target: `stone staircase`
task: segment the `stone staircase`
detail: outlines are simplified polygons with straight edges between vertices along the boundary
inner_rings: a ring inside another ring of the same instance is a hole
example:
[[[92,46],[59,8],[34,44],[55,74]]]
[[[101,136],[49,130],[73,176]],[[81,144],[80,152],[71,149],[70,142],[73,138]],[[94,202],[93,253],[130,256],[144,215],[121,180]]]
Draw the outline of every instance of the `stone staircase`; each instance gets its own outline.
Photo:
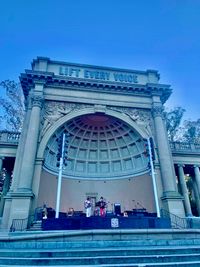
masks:
[[[29,231],[42,231],[42,221],[41,220],[39,221],[34,221],[30,228],[26,230]]]
[[[165,240],[157,240],[156,242],[151,240],[145,240],[143,241],[135,240],[133,241],[92,241],[65,242],[67,243],[60,242],[56,243],[52,242],[43,242],[31,243],[23,242],[11,248],[0,249],[0,266],[15,266],[19,267],[28,266],[58,266],[79,267],[83,266],[92,267],[121,267],[130,266],[134,267],[163,266],[192,266],[190,267],[200,266],[200,244],[196,245],[188,245],[188,242],[183,242],[183,240],[177,240],[170,244]]]
[[[135,267],[166,266],[170,267],[175,266],[183,267],[188,267],[200,266],[200,230],[149,230],[119,231],[115,230],[107,231],[99,231],[75,231],[27,232],[23,233],[21,232],[9,233],[7,236],[0,235],[0,267],[9,267],[13,266],[18,267],[28,266],[30,267],[43,266],[62,267],[60,266],[71,267]]]

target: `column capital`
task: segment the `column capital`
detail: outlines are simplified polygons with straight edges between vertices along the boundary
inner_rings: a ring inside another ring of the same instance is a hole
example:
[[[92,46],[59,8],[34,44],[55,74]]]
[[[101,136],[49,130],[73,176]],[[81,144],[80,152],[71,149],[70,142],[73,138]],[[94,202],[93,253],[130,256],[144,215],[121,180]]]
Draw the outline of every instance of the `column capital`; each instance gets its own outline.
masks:
[[[184,167],[186,166],[184,164],[180,163],[176,165],[179,167],[185,168]]]
[[[44,102],[44,98],[43,97],[38,95],[34,95],[34,97],[33,95],[31,99],[32,101],[32,107],[36,106],[42,108]]]
[[[199,164],[195,164],[194,166],[193,164],[193,168],[199,168],[200,166]]]
[[[159,117],[163,118],[164,117],[163,113],[164,109],[163,106],[159,105],[160,106],[153,106],[151,110],[152,114],[155,119],[155,117]]]

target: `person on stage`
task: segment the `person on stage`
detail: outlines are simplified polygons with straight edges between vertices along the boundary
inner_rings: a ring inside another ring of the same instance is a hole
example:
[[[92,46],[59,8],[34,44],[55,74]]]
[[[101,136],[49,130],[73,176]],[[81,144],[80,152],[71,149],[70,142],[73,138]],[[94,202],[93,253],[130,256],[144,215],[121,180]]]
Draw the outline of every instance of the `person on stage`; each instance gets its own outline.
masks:
[[[91,217],[91,209],[92,207],[91,202],[89,197],[88,196],[84,203],[84,205],[86,213],[86,217]]]
[[[103,217],[106,215],[106,203],[103,197],[101,197],[98,204],[99,204],[100,212],[100,216]]]

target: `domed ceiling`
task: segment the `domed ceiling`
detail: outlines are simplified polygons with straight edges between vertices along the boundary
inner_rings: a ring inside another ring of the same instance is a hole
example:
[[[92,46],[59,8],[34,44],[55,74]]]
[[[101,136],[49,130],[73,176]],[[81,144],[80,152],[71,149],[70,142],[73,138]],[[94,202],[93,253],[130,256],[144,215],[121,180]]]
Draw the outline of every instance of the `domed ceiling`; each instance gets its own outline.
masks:
[[[58,138],[65,132],[69,132],[69,140],[67,166],[63,169],[63,175],[68,178],[87,179],[101,179],[103,180],[110,179],[129,178],[143,173],[147,171],[148,160],[144,152],[144,144],[142,139],[136,131],[124,122],[116,118],[105,115],[86,115],[77,117],[67,122],[55,132],[48,142],[45,152],[45,160],[44,167],[54,174],[58,173],[57,161],[58,143]]]

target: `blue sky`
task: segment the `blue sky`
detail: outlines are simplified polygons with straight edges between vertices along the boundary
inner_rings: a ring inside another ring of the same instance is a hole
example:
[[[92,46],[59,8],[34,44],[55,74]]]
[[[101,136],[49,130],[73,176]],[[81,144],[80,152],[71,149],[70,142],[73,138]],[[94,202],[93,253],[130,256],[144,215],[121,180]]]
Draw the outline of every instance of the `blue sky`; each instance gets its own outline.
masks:
[[[157,69],[161,76],[160,83],[172,84],[173,94],[166,105],[170,107],[181,106],[186,109],[185,119],[195,119],[200,118],[199,108],[200,94],[200,0],[83,0],[16,0],[3,0],[0,5],[0,80],[9,79],[17,80],[20,73],[29,68],[31,61],[38,56],[45,56],[55,60],[134,69],[142,70],[151,69]]]

